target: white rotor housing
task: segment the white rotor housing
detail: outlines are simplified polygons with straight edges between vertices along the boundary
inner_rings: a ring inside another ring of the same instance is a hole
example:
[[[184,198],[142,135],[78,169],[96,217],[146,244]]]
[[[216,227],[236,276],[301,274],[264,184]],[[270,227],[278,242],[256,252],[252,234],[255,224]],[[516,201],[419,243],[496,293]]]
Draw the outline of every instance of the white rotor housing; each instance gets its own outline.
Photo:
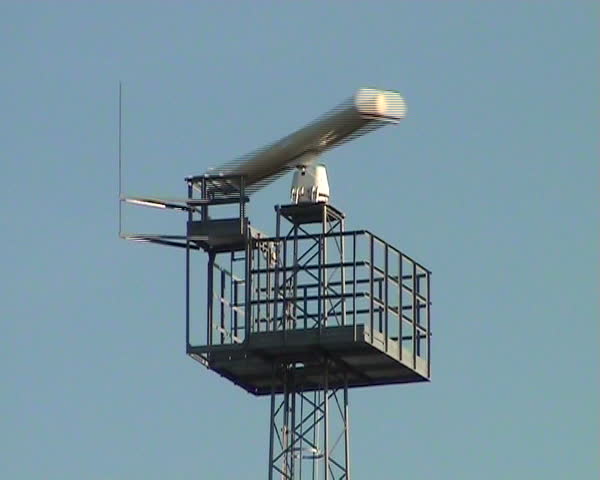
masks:
[[[328,203],[330,195],[329,185],[325,166],[321,164],[312,164],[314,165],[301,166],[297,167],[292,180],[291,197],[291,202],[296,204],[301,203]]]

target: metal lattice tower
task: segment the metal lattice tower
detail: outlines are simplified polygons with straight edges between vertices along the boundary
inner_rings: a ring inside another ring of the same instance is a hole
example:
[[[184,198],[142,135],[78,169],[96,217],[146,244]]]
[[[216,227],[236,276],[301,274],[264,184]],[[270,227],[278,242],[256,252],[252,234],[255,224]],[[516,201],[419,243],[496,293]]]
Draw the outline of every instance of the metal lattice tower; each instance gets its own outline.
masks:
[[[430,374],[430,271],[367,230],[345,231],[343,212],[324,202],[276,206],[276,234],[270,238],[252,227],[247,216],[244,176],[203,175],[187,178],[187,199],[162,203],[187,213],[187,235],[129,235],[125,238],[185,248],[186,254],[186,336],[187,354],[255,396],[270,396],[269,442],[269,479],[290,480],[315,479],[335,480],[350,479],[349,388],[429,381]],[[197,273],[192,260],[199,249],[208,253],[205,309],[199,308],[193,297],[192,278]],[[222,205],[237,206],[235,217],[221,218],[209,216]],[[147,198],[135,202],[158,202]]]
[[[255,318],[261,321],[272,317],[276,329],[287,331],[306,331],[321,332],[328,326],[343,326],[346,321],[344,269],[344,215],[327,204],[277,206],[276,246],[278,262],[272,262],[271,267],[258,264],[252,271],[256,305]],[[284,385],[282,394],[271,391],[270,453],[269,458],[270,480],[280,475],[282,479],[322,478],[349,479],[349,437],[347,373],[344,364],[324,353],[306,352],[301,355],[293,354],[291,358],[281,357],[274,364],[273,374],[282,376]],[[261,277],[274,276],[275,292],[280,292],[281,301],[271,302],[270,288],[261,288]],[[281,233],[282,219],[286,220],[292,225],[285,234]],[[333,382],[330,372],[335,364],[337,378]],[[281,307],[281,312],[268,310],[270,304]],[[261,315],[262,307],[269,313],[266,317]]]
[[[274,370],[278,371],[284,382],[284,391],[280,396],[273,392],[271,396],[269,472],[269,479],[309,479],[316,478],[349,479],[349,437],[348,392],[347,386],[329,388],[329,360],[324,358],[321,363],[314,363],[313,367],[319,369],[322,375],[320,388],[312,391],[304,389],[303,367],[288,363],[275,364]]]
[[[398,92],[362,87],[348,100],[298,130],[269,145],[227,163],[203,175],[186,178],[187,196],[181,200],[122,196],[121,187],[121,88],[119,92],[119,233],[123,238],[185,249],[186,264],[186,352],[195,360],[253,395],[270,397],[268,479],[273,480],[350,480],[349,390],[353,388],[429,381],[431,370],[430,270],[367,230],[345,231],[344,213],[329,204],[329,187],[324,166],[315,162],[322,153],[388,124],[398,123],[406,115],[406,105]],[[249,195],[295,168],[291,205],[276,206],[276,234],[269,237],[252,226],[246,213]],[[123,234],[120,209],[123,202],[183,212],[187,217],[185,235]],[[206,297],[196,301],[196,278],[206,285]],[[198,268],[196,251],[206,251],[208,259],[203,269]]]

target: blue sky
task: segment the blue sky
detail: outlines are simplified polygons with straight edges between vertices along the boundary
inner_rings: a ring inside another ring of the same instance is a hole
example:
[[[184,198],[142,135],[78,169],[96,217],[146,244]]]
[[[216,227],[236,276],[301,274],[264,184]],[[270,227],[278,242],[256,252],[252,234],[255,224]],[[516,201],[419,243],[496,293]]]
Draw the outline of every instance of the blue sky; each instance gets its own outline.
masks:
[[[118,80],[125,85],[124,120],[125,187],[129,193],[178,196],[185,192],[183,179],[267,143],[304,124],[366,84],[400,90],[408,101],[409,115],[397,128],[386,128],[327,154],[333,204],[347,212],[349,227],[370,229],[433,270],[433,381],[429,384],[363,389],[350,392],[353,478],[410,478],[416,480],[593,479],[598,477],[598,112],[598,6],[593,2],[337,2],[1,2],[0,7],[0,174],[0,226],[3,236],[0,314],[0,478],[15,479],[108,479],[266,478],[269,401],[252,397],[184,356],[184,258],[180,251],[120,241],[117,237],[116,117]],[[272,205],[288,201],[289,178],[284,178],[251,200],[251,221],[265,231],[274,231]],[[127,218],[127,228],[154,225],[155,217]],[[183,222],[159,224],[177,232]]]

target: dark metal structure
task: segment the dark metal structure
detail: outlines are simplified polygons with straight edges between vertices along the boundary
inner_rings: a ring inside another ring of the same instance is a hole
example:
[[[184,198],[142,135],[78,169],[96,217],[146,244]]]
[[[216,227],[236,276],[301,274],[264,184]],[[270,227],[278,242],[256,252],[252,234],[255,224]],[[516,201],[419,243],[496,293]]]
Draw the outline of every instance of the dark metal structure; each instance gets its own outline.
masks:
[[[246,212],[247,197],[243,175],[204,175],[187,178],[187,198],[179,200],[144,198],[126,199],[132,203],[182,210],[188,215],[186,235],[128,235],[124,238],[184,248],[186,253],[186,349],[192,358],[254,395],[270,397],[269,479],[350,479],[348,392],[350,388],[429,381],[431,372],[431,318],[430,273],[428,269],[367,230],[345,231],[345,215],[333,206],[323,203],[276,206],[276,231],[274,236],[266,236],[251,225]],[[192,259],[198,249],[208,253],[205,308],[196,313],[192,296]],[[224,205],[235,208],[236,215],[225,218],[212,216]]]

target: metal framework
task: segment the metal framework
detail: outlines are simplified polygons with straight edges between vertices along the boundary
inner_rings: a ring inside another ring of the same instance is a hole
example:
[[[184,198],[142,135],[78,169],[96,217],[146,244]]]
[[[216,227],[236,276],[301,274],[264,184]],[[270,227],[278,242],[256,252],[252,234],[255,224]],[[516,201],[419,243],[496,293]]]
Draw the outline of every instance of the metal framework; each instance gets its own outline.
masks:
[[[269,451],[269,480],[279,478],[283,480],[294,479],[350,479],[349,462],[350,455],[349,445],[348,387],[345,374],[341,379],[342,386],[330,388],[330,367],[331,359],[324,355],[319,362],[312,365],[320,370],[321,378],[319,388],[315,390],[307,390],[303,389],[306,379],[303,366],[291,362],[273,363],[273,374],[283,381],[284,389],[282,394],[278,395],[273,387],[271,395]],[[272,385],[278,384],[275,379]]]
[[[269,479],[294,480],[308,479],[349,480],[350,474],[348,390],[354,387],[429,381],[431,371],[431,329],[430,272],[422,265],[366,230],[345,231],[343,212],[325,203],[276,206],[276,235],[270,238],[252,227],[246,215],[246,197],[243,177],[232,175],[187,177],[187,199],[162,203],[187,213],[187,235],[131,235],[127,238],[186,248],[186,349],[190,356],[254,395],[270,395]],[[201,309],[193,299],[192,276],[193,250],[207,251],[206,303]],[[209,213],[222,204],[236,207],[232,218],[212,218]]]
[[[251,269],[253,333],[282,331],[286,340],[286,332],[311,329],[319,333],[329,325],[345,325],[345,305],[343,292],[345,288],[343,260],[344,254],[344,215],[336,209],[326,204],[276,206],[276,240],[260,240],[256,242],[259,250],[270,252],[274,247],[278,261],[273,262],[271,256],[265,256],[268,261],[263,265],[261,255],[257,255]],[[309,478],[349,479],[348,375],[346,366],[338,361],[336,367],[337,382],[330,382],[333,359],[328,355],[316,351],[290,357],[285,355],[275,360],[273,375],[279,375],[284,390],[279,396],[275,388],[278,382],[273,378],[271,388],[271,403],[269,480],[280,474],[281,480]],[[286,234],[282,234],[282,220],[287,220],[290,226]]]

